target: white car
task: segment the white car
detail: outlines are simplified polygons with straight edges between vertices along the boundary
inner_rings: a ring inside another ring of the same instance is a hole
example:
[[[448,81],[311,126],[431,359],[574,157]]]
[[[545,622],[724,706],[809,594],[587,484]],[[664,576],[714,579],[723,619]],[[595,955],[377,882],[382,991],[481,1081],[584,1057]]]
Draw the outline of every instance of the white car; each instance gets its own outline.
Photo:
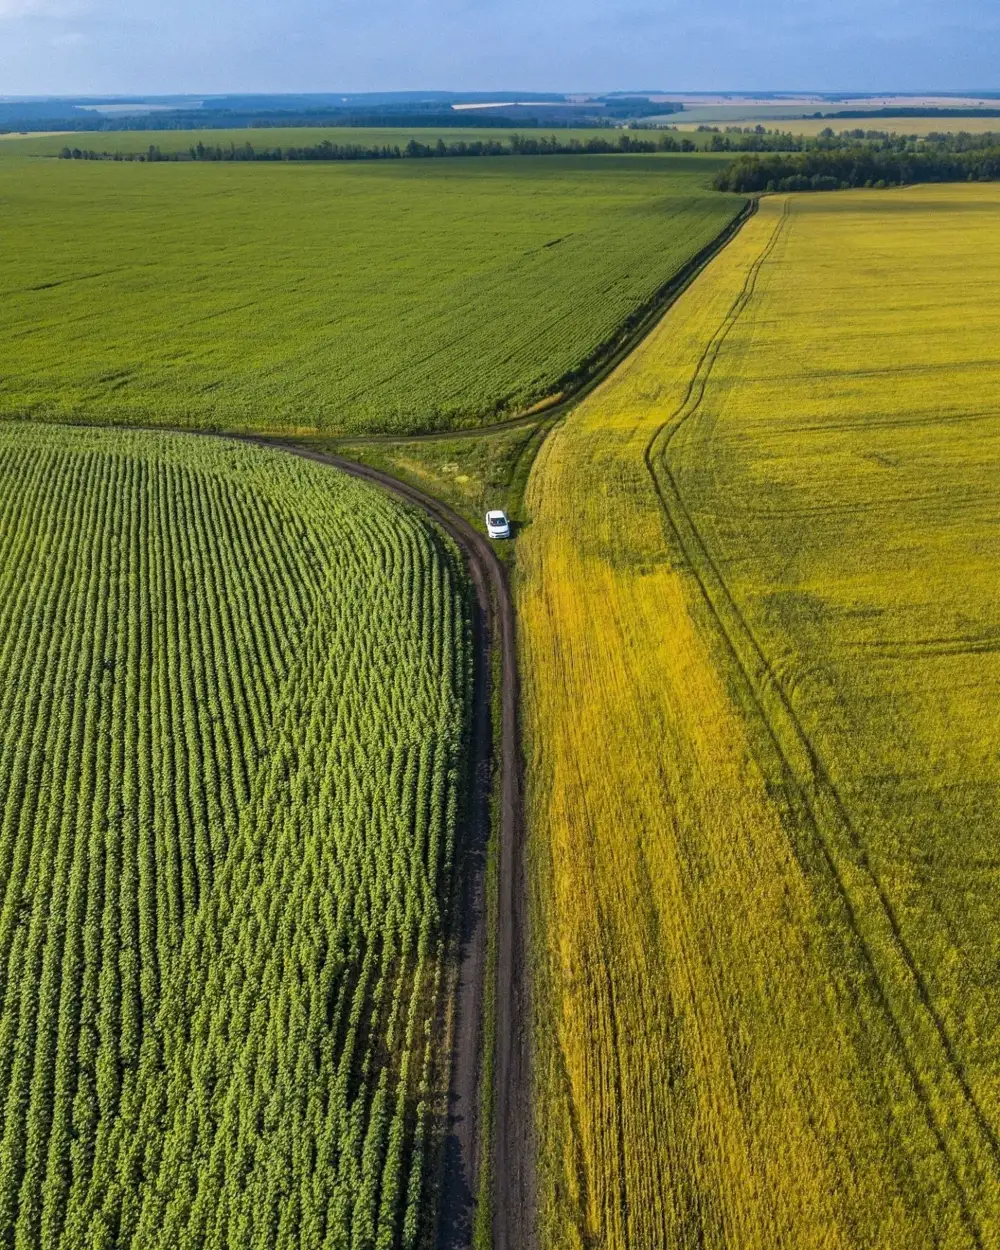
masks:
[[[505,539],[510,537],[510,527],[508,519],[502,510],[493,510],[486,513],[487,536],[492,539]]]

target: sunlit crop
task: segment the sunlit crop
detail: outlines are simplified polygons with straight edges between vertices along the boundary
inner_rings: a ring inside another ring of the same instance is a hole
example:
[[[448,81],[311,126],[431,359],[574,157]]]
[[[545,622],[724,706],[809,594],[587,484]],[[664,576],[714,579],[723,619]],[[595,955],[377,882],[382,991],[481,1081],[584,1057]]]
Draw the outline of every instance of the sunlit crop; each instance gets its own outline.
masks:
[[[458,559],[422,520],[378,492],[332,471],[257,449],[178,438],[0,426],[0,895],[0,1243],[20,1247],[414,1247],[426,1208],[432,1101],[442,1081],[439,1017],[458,798],[463,781],[468,651]]]
[[[719,162],[699,157],[575,157],[309,165],[141,164],[8,156],[0,160],[0,414],[22,417],[238,429],[347,431],[417,429],[487,421],[559,389],[677,269],[738,211],[743,202],[706,189]]]
[[[684,296],[637,353],[547,441],[530,482],[531,522],[519,544],[535,927],[539,1206],[544,1247],[735,1246],[742,1248],[988,1246],[1000,1239],[1000,1182],[996,962],[1000,917],[997,887],[1000,497],[1000,191],[962,186],[770,200]]]

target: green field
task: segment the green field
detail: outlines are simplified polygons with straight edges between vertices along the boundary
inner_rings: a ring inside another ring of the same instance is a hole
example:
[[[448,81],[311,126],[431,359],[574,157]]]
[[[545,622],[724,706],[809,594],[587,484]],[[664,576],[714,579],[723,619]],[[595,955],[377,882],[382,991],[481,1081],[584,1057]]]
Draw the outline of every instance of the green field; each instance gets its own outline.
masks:
[[[421,518],[345,475],[277,453],[212,440],[0,425],[0,811],[0,1244],[21,1247],[381,1247],[414,1246],[428,1215],[431,1103],[444,1079],[439,1032],[457,814],[463,783],[468,663],[464,590],[455,555]]]
[[[744,200],[708,189],[725,156],[607,156],[285,164],[90,162],[53,159],[64,143],[110,151],[251,141],[255,146],[505,138],[505,130],[98,132],[0,143],[0,847],[0,1250],[432,1250],[443,1166],[457,937],[456,866],[467,786],[473,661],[467,580],[457,550],[419,514],[353,478],[273,449],[176,430],[258,431],[369,461],[479,519],[487,505],[508,507],[518,536],[497,553],[514,570],[528,839],[535,1206],[541,1250],[981,1250],[1000,1245],[1000,860],[995,847],[1000,807],[1000,365],[1000,190],[991,184],[769,197],[627,357],[628,320],[741,210]],[[624,359],[584,398],[497,423],[573,386],[617,345]],[[364,435],[432,430],[446,438],[379,440]],[[505,1193],[486,1164],[478,1193]],[[889,129],[883,118],[830,124]]]
[[[706,190],[719,159],[700,156],[505,158],[311,165],[126,164],[59,161],[6,155],[18,148],[14,140],[0,152],[0,333],[7,345],[0,380],[0,414],[33,419],[330,432],[421,429],[487,422],[558,388],[691,254],[718,232],[743,201]]]

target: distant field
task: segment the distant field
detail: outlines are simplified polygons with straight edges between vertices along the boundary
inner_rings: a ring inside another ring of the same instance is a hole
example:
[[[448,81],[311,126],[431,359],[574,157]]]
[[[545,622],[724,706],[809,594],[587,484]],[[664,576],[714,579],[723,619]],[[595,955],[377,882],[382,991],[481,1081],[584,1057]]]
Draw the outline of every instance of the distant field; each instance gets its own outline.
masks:
[[[0,414],[39,419],[322,431],[407,430],[486,422],[554,390],[740,208],[742,201],[706,189],[719,158],[697,156],[509,158],[290,166],[62,162],[17,156],[13,142],[0,152],[0,194],[5,208],[0,251],[0,333],[8,346],[0,379]]]
[[[637,352],[548,439],[533,470],[518,557],[535,910],[539,1201],[545,1247],[689,1246],[758,1248],[985,1247],[1000,1244],[1000,878],[996,842],[1000,811],[1000,525],[1000,190],[994,186],[928,188],[763,200],[759,213],[683,296]]]
[[[42,149],[41,141],[63,133],[58,131],[50,132],[37,132],[29,136],[16,132],[0,132],[0,142],[10,142],[18,145],[14,152],[23,155],[31,154],[37,145],[38,149]]]
[[[925,136],[932,133],[971,133],[1000,132],[1000,116],[991,118],[963,117],[886,118],[882,117],[854,118],[789,118],[773,114],[734,118],[718,117],[700,122],[693,120],[677,122],[677,130],[687,132],[696,131],[699,124],[712,124],[724,129],[726,125],[752,127],[759,124],[768,129],[800,135],[815,136],[828,127],[836,133],[853,129],[873,130],[905,135]]]
[[[705,123],[710,124],[753,124],[758,120],[771,124],[783,123],[791,118],[800,117],[806,112],[816,111],[819,105],[799,103],[779,105],[770,105],[749,101],[738,105],[726,104],[686,105],[682,114],[665,114],[650,120],[665,124]]]
[[[411,138],[432,143],[440,138],[447,143],[480,140],[505,140],[519,129],[514,125],[508,128],[272,128],[188,131],[78,132],[28,135],[4,134],[0,160],[25,156],[56,156],[64,145],[103,152],[139,153],[155,143],[164,153],[185,152],[200,141],[209,146],[250,143],[256,148],[311,146],[326,140],[343,145],[404,147]],[[753,127],[757,125],[798,135],[815,135],[829,126],[836,132],[858,128],[921,136],[936,132],[1000,132],[1000,117],[848,118],[805,118],[794,108],[753,109],[716,107],[665,116],[656,120],[698,140],[698,125]],[[561,140],[597,138],[617,139],[619,131],[606,129],[547,129],[543,127],[519,133],[541,136],[554,135]]]
[[[395,1246],[412,1250],[430,1230],[438,1097],[447,1083],[447,1053],[439,1038],[458,811],[466,776],[465,731],[470,660],[460,559],[420,517],[346,475],[263,449],[187,437],[1,425],[0,430],[0,1100],[0,1240],[22,1247],[205,1247]]]
[[[980,134],[989,132],[1000,133],[1000,116],[989,118],[966,117],[962,118],[929,117],[921,118],[856,118],[803,119],[793,122],[783,123],[777,128],[801,135],[815,135],[827,127],[832,128],[836,133],[855,129],[885,131],[890,133],[923,137],[933,133],[963,133]]]

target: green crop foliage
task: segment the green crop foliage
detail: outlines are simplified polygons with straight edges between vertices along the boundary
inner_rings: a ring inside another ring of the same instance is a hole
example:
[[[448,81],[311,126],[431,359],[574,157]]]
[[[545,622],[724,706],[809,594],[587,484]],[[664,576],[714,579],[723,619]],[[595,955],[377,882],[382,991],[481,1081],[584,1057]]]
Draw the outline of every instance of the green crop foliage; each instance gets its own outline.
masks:
[[[465,736],[469,657],[463,576],[457,555],[424,520],[374,489],[322,467],[257,448],[166,435],[0,426],[0,1245],[11,1247],[312,1247],[364,1249],[414,1245],[426,1224],[425,1162],[433,1140],[428,1111],[442,1077],[435,1060]]]
[[[541,157],[359,163],[347,166],[92,163],[9,155],[29,140],[0,144],[0,334],[8,348],[0,381],[0,415],[34,419],[331,433],[424,429],[484,423],[563,388],[569,379],[674,272],[739,210],[743,200],[707,189],[719,160],[703,156]]]

